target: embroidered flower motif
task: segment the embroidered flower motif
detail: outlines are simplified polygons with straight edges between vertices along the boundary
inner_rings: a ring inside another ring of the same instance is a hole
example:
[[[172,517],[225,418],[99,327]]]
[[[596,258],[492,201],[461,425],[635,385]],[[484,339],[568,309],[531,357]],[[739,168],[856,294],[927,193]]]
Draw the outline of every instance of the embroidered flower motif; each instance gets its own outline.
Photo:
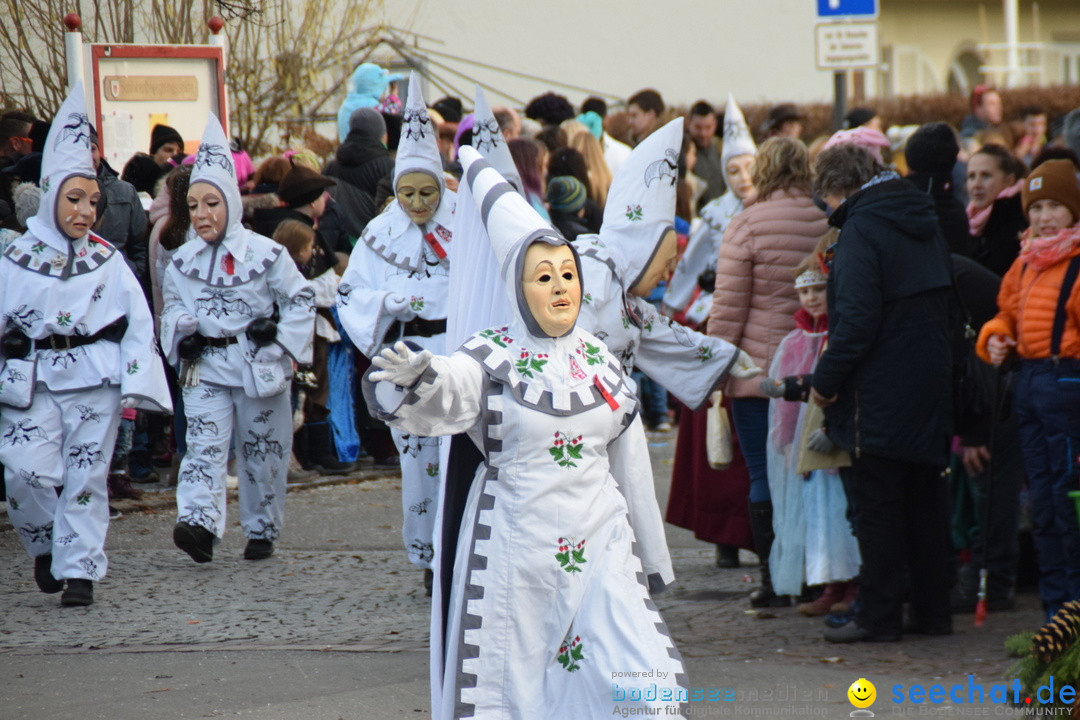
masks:
[[[555,555],[562,569],[569,573],[578,572],[582,572],[580,565],[587,563],[585,558],[584,551],[585,540],[578,541],[573,537],[569,538],[561,537],[558,540],[558,551]]]
[[[621,321],[624,329],[629,329],[631,324],[630,319],[624,311],[621,315]]]
[[[58,311],[55,322],[62,327],[66,327],[71,325],[72,321],[72,314],[69,312]]]
[[[429,477],[437,477],[440,471],[440,467],[439,463],[427,463],[426,472]]]
[[[48,193],[49,189],[51,186],[51,177],[46,177],[41,179],[40,187],[41,185],[42,194]]]
[[[570,372],[573,379],[578,381],[587,379],[587,374],[582,369],[574,357],[570,355]]]
[[[82,506],[87,506],[91,500],[92,496],[89,492],[83,491],[76,496],[76,503]]]
[[[710,361],[713,357],[713,350],[710,346],[702,345],[696,349],[696,357],[702,362]]]
[[[535,373],[542,373],[547,362],[548,355],[543,353],[533,354],[523,348],[515,365],[518,372],[524,377],[533,378]]]
[[[566,671],[572,672],[581,668],[577,661],[584,661],[583,650],[583,643],[580,636],[575,636],[571,641],[565,642],[560,646],[557,658],[558,661]]]
[[[583,340],[579,340],[579,346],[575,352],[579,355],[583,357],[588,365],[600,365],[604,364],[604,358],[602,350],[597,346],[595,346]]]
[[[409,302],[410,308],[415,312],[420,312],[423,308],[425,303],[423,297],[412,296]]]
[[[138,373],[140,369],[137,360],[128,361],[126,370],[127,374],[132,375]]]
[[[632,206],[628,204],[625,214],[628,220],[635,222],[643,219],[643,211],[641,205],[637,204]]]
[[[578,466],[573,460],[582,458],[582,435],[572,437],[561,431],[555,431],[552,445],[548,450],[557,464],[562,467],[567,469]]]
[[[39,254],[47,248],[47,247],[43,241],[39,241],[34,243],[31,247],[31,251],[35,254]]]
[[[512,339],[505,334],[509,328],[505,326],[497,329],[490,328],[482,331],[478,335],[489,340],[495,344],[504,348],[513,343]]]
[[[593,300],[591,293],[585,293],[582,298],[583,304],[592,304]]]

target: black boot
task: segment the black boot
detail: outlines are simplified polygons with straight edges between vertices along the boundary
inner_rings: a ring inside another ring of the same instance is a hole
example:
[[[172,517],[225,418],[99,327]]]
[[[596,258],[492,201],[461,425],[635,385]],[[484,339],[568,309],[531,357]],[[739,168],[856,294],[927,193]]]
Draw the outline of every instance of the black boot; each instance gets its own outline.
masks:
[[[786,607],[791,605],[791,598],[787,596],[778,596],[773,590],[769,565],[769,556],[774,536],[772,521],[773,511],[771,501],[749,503],[750,524],[756,551],[760,561],[761,587],[750,594],[750,606],[757,608]]]
[[[213,544],[214,536],[212,532],[203,527],[183,522],[179,522],[175,525],[173,534],[174,544],[189,555],[197,563],[203,563],[213,561]]]
[[[716,544],[717,551],[716,564],[718,568],[739,568],[741,564],[739,556],[739,548],[735,546],[720,543]]]
[[[34,568],[34,572],[35,580],[40,591],[44,593],[54,593],[59,592],[64,589],[64,584],[62,580],[57,580],[51,573],[51,563],[53,558],[51,554],[40,555],[35,557]]]
[[[262,539],[249,539],[244,552],[243,557],[249,560],[259,560],[266,559],[272,556],[274,550],[273,541]]]
[[[61,605],[66,606],[86,606],[90,605],[94,602],[93,593],[93,583],[89,580],[76,578],[67,580],[67,586],[61,597]]]
[[[347,463],[338,461],[329,420],[319,422],[309,423],[305,426],[307,428],[308,458],[311,463],[310,467],[323,475],[343,475],[355,471],[356,467],[355,463]]]

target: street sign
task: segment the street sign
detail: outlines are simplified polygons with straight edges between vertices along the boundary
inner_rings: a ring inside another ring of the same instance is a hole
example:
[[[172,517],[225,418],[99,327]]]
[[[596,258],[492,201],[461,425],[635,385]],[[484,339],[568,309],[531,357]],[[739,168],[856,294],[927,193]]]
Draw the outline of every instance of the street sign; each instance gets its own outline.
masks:
[[[817,14],[820,19],[835,19],[846,17],[863,19],[874,18],[878,17],[878,0],[817,0]]]
[[[824,23],[816,25],[816,50],[817,66],[819,70],[841,70],[875,68],[880,64],[879,50],[878,27],[877,22],[854,22],[850,23]]]

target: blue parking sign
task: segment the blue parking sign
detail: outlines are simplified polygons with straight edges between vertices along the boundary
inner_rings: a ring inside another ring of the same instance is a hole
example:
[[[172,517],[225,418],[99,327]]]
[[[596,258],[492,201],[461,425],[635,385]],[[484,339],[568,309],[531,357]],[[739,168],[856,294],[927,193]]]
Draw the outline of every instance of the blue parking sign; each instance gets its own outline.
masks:
[[[864,18],[878,16],[877,0],[817,0],[817,13],[820,18],[860,17]]]

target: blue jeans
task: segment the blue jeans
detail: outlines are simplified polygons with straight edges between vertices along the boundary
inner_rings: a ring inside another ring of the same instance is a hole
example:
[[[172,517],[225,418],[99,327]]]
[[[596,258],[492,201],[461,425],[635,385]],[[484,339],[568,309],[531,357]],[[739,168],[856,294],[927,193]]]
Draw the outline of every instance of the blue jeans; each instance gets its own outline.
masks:
[[[754,503],[771,501],[767,472],[766,445],[768,430],[768,416],[769,400],[765,398],[734,398],[731,405],[733,425],[750,475],[749,502]]]
[[[1021,449],[1029,486],[1034,540],[1040,568],[1039,593],[1049,616],[1057,611],[1065,601],[1080,599],[1080,535],[1074,503],[1067,493],[1079,488],[1080,469],[1076,456],[1080,449],[1080,360],[1065,359],[1056,364],[1050,360],[1027,360],[1022,362],[1016,378],[1014,403],[1019,422]]]
[[[639,370],[634,370],[632,376],[638,387],[638,393],[641,405],[643,420],[646,426],[652,427],[667,419],[667,393],[660,385]]]

